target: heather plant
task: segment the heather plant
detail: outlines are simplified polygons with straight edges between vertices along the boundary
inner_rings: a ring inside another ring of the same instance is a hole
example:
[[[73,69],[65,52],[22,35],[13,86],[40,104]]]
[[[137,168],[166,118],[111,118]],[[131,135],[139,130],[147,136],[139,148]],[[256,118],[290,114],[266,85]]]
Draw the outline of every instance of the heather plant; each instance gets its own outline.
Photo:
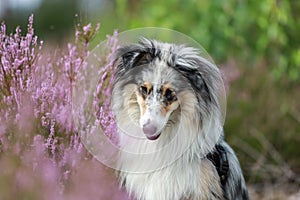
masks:
[[[34,34],[33,23],[33,15],[30,15],[26,34],[22,35],[21,29],[17,26],[15,33],[7,34],[5,22],[1,24],[0,37],[0,122],[0,169],[0,199],[127,199],[126,195],[118,190],[112,171],[104,167],[84,149],[72,118],[72,92],[77,80],[84,78],[83,73],[84,61],[89,55],[89,44],[99,30],[99,23],[94,29],[91,24],[85,26],[76,25],[75,44],[69,43],[66,50],[56,49],[48,53],[42,50],[44,45],[42,41],[38,42],[38,37]],[[113,133],[115,126],[112,115],[109,111],[110,89],[112,78],[112,54],[117,47],[116,33],[112,36],[108,36],[106,45],[110,49],[110,54],[104,55],[106,65],[97,72],[100,78],[94,97],[95,116],[106,132]]]
[[[116,134],[117,128],[114,118],[113,114],[110,109],[111,94],[112,86],[114,78],[114,74],[109,72],[114,72],[114,54],[118,47],[117,38],[117,32],[115,31],[113,36],[107,36],[107,41],[106,46],[111,49],[107,57],[106,64],[99,70],[98,75],[101,77],[97,86],[94,96],[94,104],[96,113],[96,117],[100,120],[100,123],[104,130],[104,132],[112,141],[116,143],[117,141]]]
[[[14,34],[6,35],[6,27],[4,23],[1,24],[0,37],[1,44],[0,49],[1,62],[0,63],[0,92],[1,118],[1,122],[6,122],[5,125],[10,121],[17,122],[19,121],[20,115],[22,112],[22,105],[25,100],[26,93],[30,90],[30,86],[32,79],[31,75],[34,70],[36,66],[36,62],[39,56],[35,51],[37,46],[37,36],[35,36],[32,25],[33,21],[33,15],[29,19],[28,29],[26,36],[21,36],[21,29],[17,27]]]

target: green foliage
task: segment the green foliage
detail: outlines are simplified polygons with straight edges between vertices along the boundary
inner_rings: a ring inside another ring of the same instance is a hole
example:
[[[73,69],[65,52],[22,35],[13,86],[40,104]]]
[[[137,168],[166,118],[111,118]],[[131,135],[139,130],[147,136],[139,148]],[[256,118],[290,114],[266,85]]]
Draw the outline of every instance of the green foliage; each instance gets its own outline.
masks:
[[[228,97],[228,110],[226,118],[225,128],[226,138],[237,151],[240,160],[244,170],[245,174],[250,182],[260,181],[271,182],[275,180],[283,182],[298,177],[289,173],[290,166],[298,174],[300,163],[299,157],[300,151],[299,147],[300,139],[299,132],[300,134],[300,103],[299,84],[292,84],[288,81],[283,81],[279,84],[274,84],[272,75],[268,73],[268,66],[262,65],[258,65],[251,68],[244,67],[240,71],[241,77],[232,84],[230,88],[230,93]]]
[[[154,0],[150,1],[146,0],[116,0],[116,14],[119,21],[119,27],[132,28],[150,26],[156,26],[174,29],[182,32],[192,37],[202,44],[218,63],[223,62],[229,58],[234,57],[251,64],[264,61],[272,73],[274,78],[278,80],[286,76],[290,80],[295,81],[300,79],[300,22],[299,17],[300,1],[295,1],[283,0],[279,1],[275,0],[252,1],[242,0],[235,0],[221,1],[217,0],[207,1],[201,1],[191,0],[187,1],[179,0],[170,0],[164,1]]]
[[[74,28],[74,22],[75,14],[78,10],[76,2],[71,0],[63,0],[65,1],[54,0],[48,1],[44,0],[39,8],[35,13],[37,34],[41,36],[42,38],[46,35],[54,38],[57,42],[61,43],[65,40],[68,35],[74,31],[72,28]]]
[[[50,39],[60,44],[65,44],[68,39],[70,34],[73,33],[74,29],[75,14],[79,12],[79,6],[77,2],[72,0],[63,0],[65,1],[57,0],[53,0],[49,1],[45,0],[42,0],[40,6],[36,10],[24,9],[23,6],[17,7],[14,9],[4,8],[9,4],[8,1],[3,1],[4,9],[7,9],[6,12],[2,13],[4,15],[0,15],[0,22],[5,21],[7,25],[7,32],[13,32],[16,26],[20,26],[21,30],[26,30],[26,21],[31,14],[34,14],[36,21],[35,19],[34,27],[38,36],[42,40],[46,40]]]

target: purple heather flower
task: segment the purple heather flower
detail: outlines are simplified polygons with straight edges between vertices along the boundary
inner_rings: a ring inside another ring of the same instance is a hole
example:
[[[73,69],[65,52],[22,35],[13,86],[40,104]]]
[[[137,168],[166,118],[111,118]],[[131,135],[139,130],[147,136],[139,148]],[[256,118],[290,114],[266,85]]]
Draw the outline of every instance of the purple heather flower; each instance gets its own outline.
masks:
[[[83,26],[84,35],[86,35],[91,31],[92,27],[91,23],[87,24],[89,25]]]
[[[99,197],[115,199],[126,199],[126,194],[118,189],[116,182],[107,170],[93,159],[84,148],[80,138],[72,121],[72,88],[77,80],[83,78],[84,60],[89,54],[88,48],[81,48],[77,42],[83,42],[83,46],[87,47],[88,43],[100,28],[99,23],[94,30],[90,23],[81,29],[76,30],[76,45],[68,44],[66,50],[48,49],[42,49],[43,44],[34,33],[33,22],[33,15],[30,15],[26,34],[24,35],[18,26],[13,34],[7,34],[5,24],[1,23],[0,30],[0,122],[0,148],[1,158],[0,166],[1,170],[0,175],[1,184],[7,184],[7,176],[13,187],[2,187],[11,189],[0,189],[0,199],[5,195],[10,196],[14,195],[29,199],[80,199],[89,195],[90,199],[99,199]],[[105,133],[112,141],[116,141],[116,125],[109,105],[110,101],[114,67],[112,55],[117,48],[117,32],[112,36],[107,36],[107,46],[111,51],[107,58],[107,64],[98,71],[100,79],[94,99],[96,122],[103,126]],[[89,121],[82,116],[81,123]],[[111,196],[112,189],[115,196]],[[82,185],[88,186],[82,189]]]

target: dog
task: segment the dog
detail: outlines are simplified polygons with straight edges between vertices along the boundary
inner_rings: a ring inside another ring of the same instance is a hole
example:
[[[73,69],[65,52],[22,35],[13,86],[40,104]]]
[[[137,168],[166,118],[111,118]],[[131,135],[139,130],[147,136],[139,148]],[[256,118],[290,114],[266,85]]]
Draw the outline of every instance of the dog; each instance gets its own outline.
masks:
[[[217,66],[201,55],[199,49],[182,45],[161,42],[157,40],[142,38],[138,43],[123,46],[118,49],[115,58],[115,64],[116,70],[113,84],[111,106],[118,127],[120,151],[118,161],[118,174],[120,185],[125,187],[129,194],[140,200],[221,200],[245,200],[249,199],[245,182],[239,162],[233,150],[224,140],[222,107],[220,101],[221,94],[220,89],[223,85],[221,74]]]

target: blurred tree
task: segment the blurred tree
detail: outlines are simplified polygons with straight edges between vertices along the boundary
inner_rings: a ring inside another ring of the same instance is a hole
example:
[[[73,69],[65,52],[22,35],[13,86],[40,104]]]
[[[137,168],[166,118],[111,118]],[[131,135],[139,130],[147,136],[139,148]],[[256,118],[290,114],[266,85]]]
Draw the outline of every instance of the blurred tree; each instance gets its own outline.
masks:
[[[75,16],[79,11],[78,5],[78,1],[72,0],[66,0],[62,1],[58,0],[52,0],[50,1],[44,1],[40,7],[36,12],[35,16],[35,22],[36,26],[37,34],[43,37],[43,36],[47,35],[48,36],[53,37],[61,43],[69,35],[71,31],[74,31],[74,26]]]
[[[251,63],[262,62],[266,62],[275,78],[280,79],[287,76],[289,80],[295,81],[300,79],[300,40],[299,36],[300,28],[300,1],[280,0],[282,1],[272,0],[255,1],[239,0],[217,1],[219,0],[205,1],[188,0],[190,1],[176,0],[159,1],[157,0],[115,0],[116,14],[121,27],[132,28],[148,26],[156,26],[169,28],[177,30],[187,34],[194,38],[206,48],[211,53],[218,63],[224,62],[230,58],[235,57]]]
[[[15,1],[10,2],[7,0],[2,1],[3,7],[1,21],[6,21],[6,24],[8,24],[8,32],[12,32],[16,26],[21,26],[22,29],[26,29],[26,25],[27,21],[29,15],[33,13],[35,18],[34,22],[34,26],[37,34],[40,38],[44,39],[50,37],[57,41],[59,43],[68,37],[70,33],[74,28],[75,14],[79,13],[79,0],[66,0],[62,1],[58,0],[53,0],[49,1],[43,0],[39,1],[35,6],[31,6],[19,5],[20,1],[15,0]],[[24,2],[27,0],[21,0]]]

